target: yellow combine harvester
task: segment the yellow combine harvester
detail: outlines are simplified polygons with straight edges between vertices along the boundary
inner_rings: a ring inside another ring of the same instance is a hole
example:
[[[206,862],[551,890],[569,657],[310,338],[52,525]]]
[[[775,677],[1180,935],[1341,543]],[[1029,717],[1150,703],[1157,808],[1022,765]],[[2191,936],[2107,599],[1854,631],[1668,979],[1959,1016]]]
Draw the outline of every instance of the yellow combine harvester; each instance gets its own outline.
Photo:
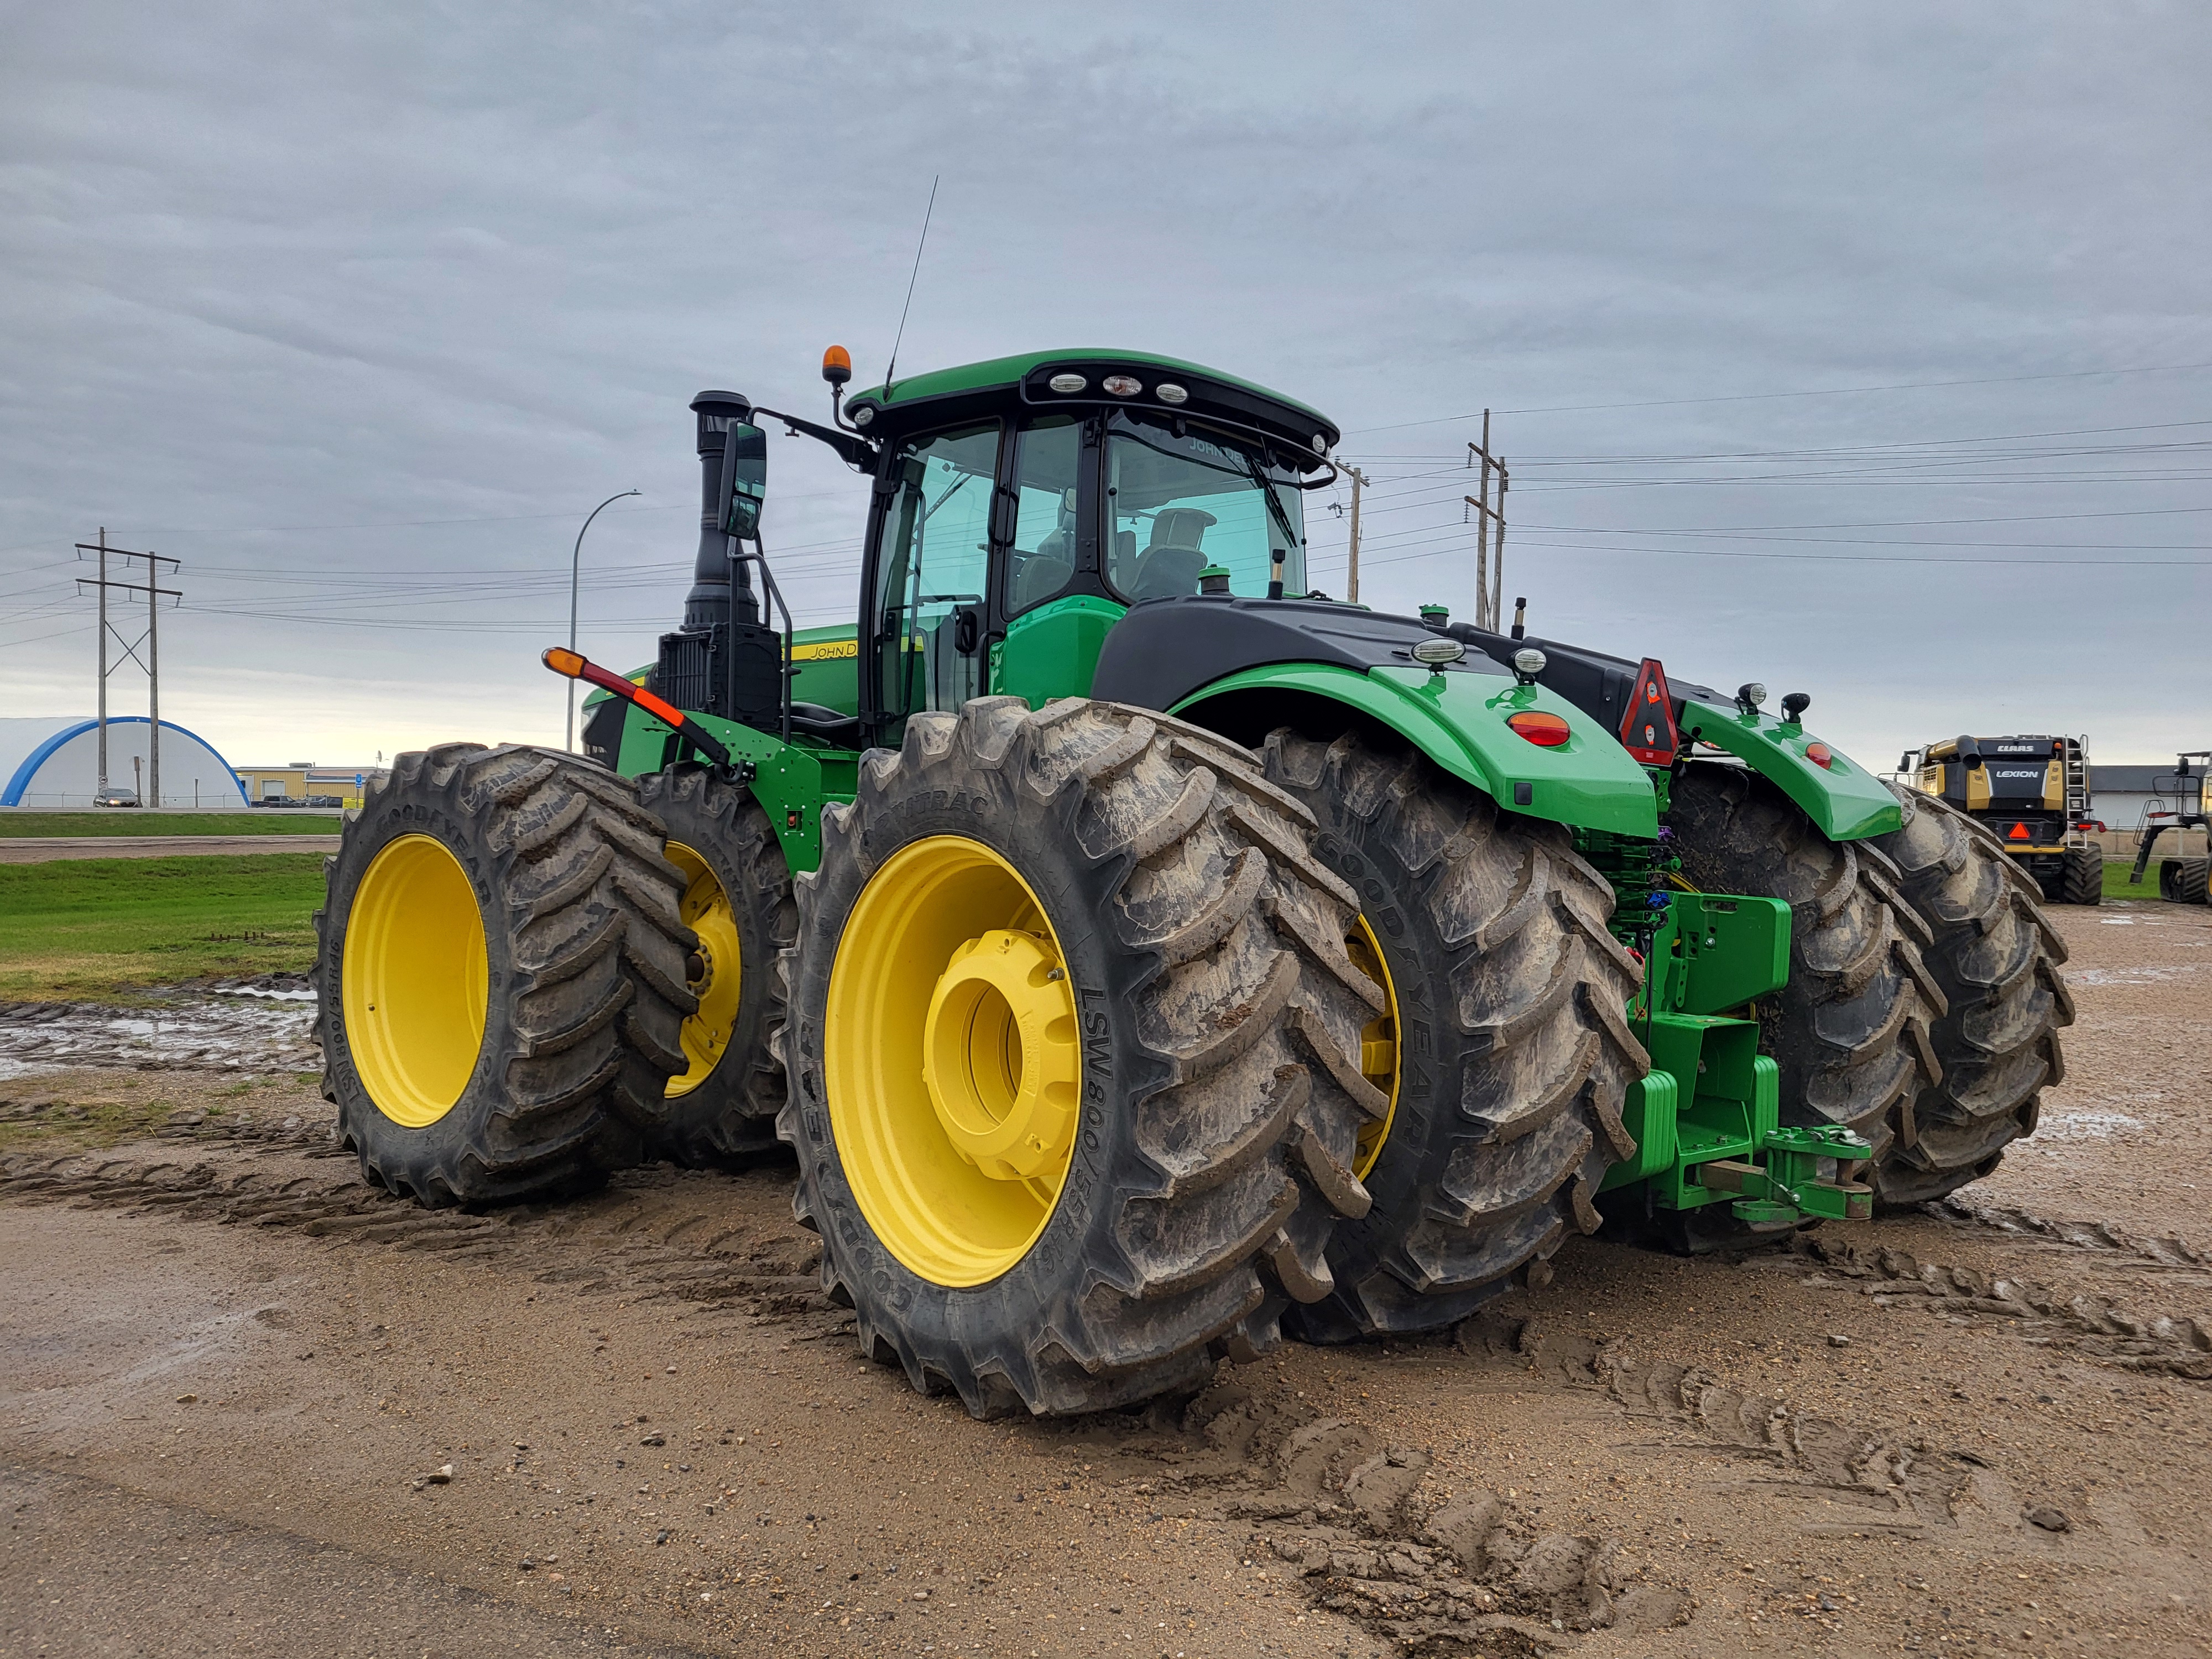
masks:
[[[1991,834],[2039,886],[2046,901],[2095,906],[2102,901],[2104,854],[2089,838],[2091,796],[2089,764],[2081,738],[2033,735],[1978,738],[1963,735],[1906,754],[1899,767],[1922,793],[1945,799]]]

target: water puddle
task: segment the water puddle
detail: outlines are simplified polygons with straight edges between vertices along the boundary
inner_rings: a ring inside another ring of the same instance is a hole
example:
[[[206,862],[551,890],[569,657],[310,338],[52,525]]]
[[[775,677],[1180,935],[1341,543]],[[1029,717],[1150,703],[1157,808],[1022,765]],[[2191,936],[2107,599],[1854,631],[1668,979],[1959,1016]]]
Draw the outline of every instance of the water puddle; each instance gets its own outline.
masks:
[[[2067,970],[2065,977],[2069,986],[2130,986],[2155,983],[2193,975],[2200,964],[2189,963],[2170,968],[2105,968]]]
[[[2103,1139],[2142,1127],[2142,1120],[2121,1113],[2095,1109],[2068,1112],[2045,1112],[2039,1120],[2033,1136],[2036,1141],[2071,1141]]]
[[[46,1005],[0,1008],[0,1080],[88,1066],[197,1070],[259,1073],[318,1069],[321,1059],[311,1036],[313,1014],[312,993],[281,992],[206,996],[156,1009],[121,1010],[84,1005]]]

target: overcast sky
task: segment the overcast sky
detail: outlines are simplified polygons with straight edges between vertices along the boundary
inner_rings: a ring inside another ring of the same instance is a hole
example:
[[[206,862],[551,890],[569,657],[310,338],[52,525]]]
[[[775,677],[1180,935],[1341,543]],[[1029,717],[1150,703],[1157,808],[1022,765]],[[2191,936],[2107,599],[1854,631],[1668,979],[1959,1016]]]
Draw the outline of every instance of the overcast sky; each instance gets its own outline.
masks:
[[[1540,632],[1666,662],[1684,678],[1809,691],[1812,726],[1880,768],[1906,744],[1963,731],[2086,731],[2100,759],[2151,762],[2212,739],[2206,657],[2212,383],[2212,9],[2186,5],[967,6],[37,5],[0,0],[0,708],[14,715],[90,712],[94,635],[70,547],[95,533],[181,559],[182,607],[162,618],[163,710],[239,762],[352,763],[447,738],[559,739],[562,697],[536,653],[564,634],[570,542],[595,501],[633,486],[586,541],[582,647],[621,667],[644,661],[681,609],[697,513],[689,398],[711,386],[810,410],[823,345],[848,345],[864,385],[881,377],[933,174],[943,179],[900,360],[908,372],[1040,346],[1126,345],[1200,359],[1328,410],[1372,478],[1363,597],[1381,607],[1474,601],[1464,447],[1484,406],[1514,473],[1507,580]],[[851,617],[865,492],[824,451],[776,434],[765,534],[806,623]],[[1314,579],[1341,592],[1344,526],[1316,502]],[[143,681],[117,680],[116,708],[143,708]]]

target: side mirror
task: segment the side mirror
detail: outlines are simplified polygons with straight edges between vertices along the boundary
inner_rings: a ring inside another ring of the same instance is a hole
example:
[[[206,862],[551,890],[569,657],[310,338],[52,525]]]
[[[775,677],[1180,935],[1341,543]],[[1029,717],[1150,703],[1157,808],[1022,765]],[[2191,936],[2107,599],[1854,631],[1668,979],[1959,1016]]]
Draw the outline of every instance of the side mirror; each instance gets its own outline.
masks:
[[[724,534],[748,540],[757,539],[760,514],[765,493],[766,445],[764,431],[756,426],[732,422],[726,429],[720,485],[721,518],[720,528]]]

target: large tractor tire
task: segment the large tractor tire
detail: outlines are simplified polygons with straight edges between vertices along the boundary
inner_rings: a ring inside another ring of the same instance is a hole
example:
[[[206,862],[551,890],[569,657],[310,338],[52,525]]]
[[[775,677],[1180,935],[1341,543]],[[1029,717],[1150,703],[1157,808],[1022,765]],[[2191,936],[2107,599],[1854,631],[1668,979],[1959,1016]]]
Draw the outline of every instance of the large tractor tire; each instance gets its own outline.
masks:
[[[1762,1048],[1779,1066],[1782,1117],[1784,1123],[1845,1125],[1872,1144],[1878,1176],[1911,1147],[1912,1103],[1943,1074],[1929,1028],[1945,1012],[1945,997],[1921,956],[1933,938],[1928,926],[1899,893],[1900,873],[1891,855],[1871,842],[1832,842],[1777,786],[1747,768],[1696,762],[1673,778],[1667,823],[1686,880],[1699,890],[1779,898],[1791,905],[1790,978],[1781,991],[1756,1001]]]
[[[1420,1331],[1457,1322],[1510,1284],[1548,1279],[1550,1257],[1567,1237],[1597,1228],[1596,1188],[1607,1166],[1634,1151],[1620,1117],[1627,1086],[1650,1066],[1624,1015],[1642,972],[1607,929],[1613,889],[1573,851],[1563,828],[1511,813],[1417,754],[1347,735],[1328,744],[1278,730],[1262,749],[1268,777],[1304,802],[1318,820],[1315,853],[1359,894],[1352,952],[1383,987],[1389,1003],[1364,1035],[1363,1066],[1391,1101],[1389,1115],[1363,1136],[1354,1170],[1375,1200],[1366,1217],[1339,1226],[1329,1254],[1334,1292],[1290,1312],[1285,1324],[1309,1340],[1340,1341],[1370,1334]]]
[[[2069,849],[2065,854],[2060,888],[2061,902],[2075,905],[2096,906],[2102,904],[2105,857],[2100,848]]]
[[[1948,1006],[1931,1025],[1931,1042],[1942,1071],[1918,1091],[1896,1143],[1876,1167],[1876,1198],[1898,1206],[1936,1199],[1993,1171],[2011,1141],[2033,1132],[2043,1089],[2056,1085],[2064,1074],[2058,1030],[2072,1022],[2075,1006],[2058,971],[2068,950],[2041,910],[2037,885],[1988,830],[1940,799],[1899,788],[1903,825],[1879,842],[1900,872],[1902,896],[1933,931],[1923,957]]]
[[[902,1366],[916,1389],[952,1388],[975,1414],[1068,1413],[1115,1407],[1206,1381],[1218,1358],[1248,1358],[1273,1345],[1282,1303],[1326,1296],[1331,1225],[1368,1202],[1352,1171],[1360,1126],[1386,1103],[1358,1071],[1359,1034],[1382,999],[1344,952],[1352,897],[1306,851],[1307,815],[1262,778],[1255,757],[1194,726],[1124,706],[1066,698],[1037,712],[1003,696],[908,720],[902,749],[862,758],[854,801],[824,811],[822,866],[797,881],[799,925],[782,1050],[793,1092],[781,1122],[800,1159],[795,1213],[823,1236],[824,1284],[856,1307],[862,1352]]]
[[[696,765],[680,765],[640,781],[639,802],[666,826],[668,859],[685,877],[678,914],[698,939],[686,965],[698,1010],[684,1022],[680,1036],[687,1067],[668,1082],[665,1118],[648,1141],[647,1153],[694,1167],[743,1159],[781,1147],[775,1125],[786,1097],[782,1070],[770,1042],[784,1017],[784,984],[775,958],[796,933],[796,910],[785,856],[765,811],[748,790]]]
[[[556,750],[455,744],[399,757],[388,780],[372,786],[326,869],[327,903],[315,915],[323,1090],[368,1181],[430,1205],[506,1201],[586,1188],[638,1156],[641,1135],[659,1124],[666,1079],[685,1067],[679,1027],[696,1008],[684,971],[692,938],[677,914],[683,881],[662,855],[663,831],[624,779]]]

